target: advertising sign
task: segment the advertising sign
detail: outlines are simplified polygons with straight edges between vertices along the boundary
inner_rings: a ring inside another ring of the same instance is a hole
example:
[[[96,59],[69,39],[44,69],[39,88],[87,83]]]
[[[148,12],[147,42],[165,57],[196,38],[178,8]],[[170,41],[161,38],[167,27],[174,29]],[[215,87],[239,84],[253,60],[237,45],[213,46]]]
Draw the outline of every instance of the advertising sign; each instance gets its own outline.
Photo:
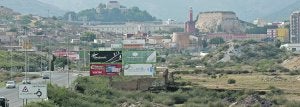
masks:
[[[118,63],[122,63],[122,51],[90,51],[90,62],[93,63],[101,63],[105,64]]]
[[[37,99],[41,98],[43,99],[47,98],[47,85],[41,84],[25,84],[23,85],[19,85],[19,98],[24,99]]]
[[[155,63],[156,61],[156,51],[124,51],[123,53],[123,57],[122,61],[123,60],[126,65],[128,63],[133,64],[148,63]]]
[[[120,72],[121,72],[122,65],[120,64],[91,64],[90,67],[90,76],[100,75],[111,76],[118,75],[119,73]]]
[[[135,76],[146,75],[150,75],[152,76],[154,74],[155,70],[153,66],[151,65],[153,64],[125,64],[124,67],[124,75],[127,76]]]

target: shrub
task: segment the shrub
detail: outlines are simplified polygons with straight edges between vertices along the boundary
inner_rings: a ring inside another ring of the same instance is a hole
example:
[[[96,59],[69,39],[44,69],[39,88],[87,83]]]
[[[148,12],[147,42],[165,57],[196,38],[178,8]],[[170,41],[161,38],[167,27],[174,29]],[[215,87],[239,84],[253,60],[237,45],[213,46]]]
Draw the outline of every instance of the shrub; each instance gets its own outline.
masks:
[[[300,102],[292,101],[290,102],[289,102],[284,106],[287,107],[300,107]]]
[[[272,102],[277,105],[282,105],[287,102],[287,99],[286,99],[282,97],[274,97],[276,98],[272,98]]]
[[[164,105],[171,106],[175,104],[175,100],[174,102],[173,100],[168,98],[168,99],[163,100],[162,102]]]
[[[42,102],[32,102],[26,105],[25,107],[56,107],[54,103],[50,101],[44,101]]]
[[[171,98],[174,102],[176,104],[182,104],[188,100],[188,96],[185,95],[181,93],[177,93],[173,95],[172,94]]]
[[[208,107],[228,107],[226,105],[219,101],[215,102],[210,102],[208,105]]]
[[[283,90],[280,89],[273,86],[271,86],[267,89],[270,89],[271,93],[275,95],[280,95],[284,93]]]
[[[236,82],[236,80],[232,79],[228,79],[227,83],[230,84],[235,84]]]

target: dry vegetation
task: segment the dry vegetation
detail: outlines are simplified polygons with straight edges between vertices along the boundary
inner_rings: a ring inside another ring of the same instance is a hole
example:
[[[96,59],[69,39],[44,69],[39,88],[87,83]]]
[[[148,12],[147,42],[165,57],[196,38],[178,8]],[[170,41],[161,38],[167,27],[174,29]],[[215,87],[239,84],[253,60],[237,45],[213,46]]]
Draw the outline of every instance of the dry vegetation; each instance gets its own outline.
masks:
[[[211,78],[211,76],[203,75],[180,75],[180,76],[188,81],[191,81],[192,83],[212,89],[224,89],[233,90],[252,89],[258,91],[269,91],[268,87],[273,86],[283,90],[287,97],[288,96],[293,96],[289,99],[292,100],[298,100],[300,96],[300,83],[299,85],[300,80],[300,76],[279,75],[269,76],[270,75],[254,74],[227,74],[229,75],[224,75],[220,77],[218,76],[215,78]],[[226,80],[231,79],[237,80],[235,84],[228,84]]]

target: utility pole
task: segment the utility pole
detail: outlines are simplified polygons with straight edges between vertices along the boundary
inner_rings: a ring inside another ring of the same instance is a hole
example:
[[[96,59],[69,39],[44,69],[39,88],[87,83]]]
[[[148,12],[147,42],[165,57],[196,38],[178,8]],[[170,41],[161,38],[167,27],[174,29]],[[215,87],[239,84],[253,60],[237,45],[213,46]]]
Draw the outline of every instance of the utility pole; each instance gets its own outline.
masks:
[[[67,35],[67,67],[68,81],[68,88],[70,87],[69,84],[69,80],[70,82],[69,77],[70,79],[69,74],[69,35]],[[70,27],[68,25],[69,28],[68,29],[70,30]]]
[[[12,80],[12,50],[13,50],[11,41],[12,37],[10,37],[10,48],[11,46],[10,53],[10,80]]]

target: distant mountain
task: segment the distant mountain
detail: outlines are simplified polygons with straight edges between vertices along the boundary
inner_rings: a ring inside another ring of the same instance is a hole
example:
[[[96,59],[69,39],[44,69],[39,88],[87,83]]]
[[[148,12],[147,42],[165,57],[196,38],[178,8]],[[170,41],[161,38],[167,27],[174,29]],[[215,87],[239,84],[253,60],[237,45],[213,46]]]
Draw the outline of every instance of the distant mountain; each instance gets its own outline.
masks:
[[[48,16],[48,10],[49,12],[49,16],[62,16],[66,11],[63,10],[58,7],[45,3],[41,2],[37,0],[0,0],[0,6],[4,6],[12,9],[17,12],[24,14],[30,14],[44,16]]]
[[[300,11],[300,1],[298,1],[294,3],[289,5],[282,9],[278,11],[272,13],[265,17],[268,19],[271,20],[289,20],[289,18],[292,12],[296,11]]]
[[[160,19],[166,20],[170,18],[175,20],[184,21],[188,19],[188,10],[191,5],[194,9],[195,14],[200,12],[207,11],[214,11],[218,10],[225,11],[234,11],[241,20],[251,21],[257,18],[264,18],[269,15],[273,13],[281,10],[293,4],[300,0],[284,0],[286,1],[280,0],[117,0],[123,5],[129,7],[137,6],[142,10],[147,10],[151,14]],[[77,12],[81,10],[96,7],[100,3],[106,3],[110,0],[39,0],[39,1],[54,5],[66,10],[75,11]]]

